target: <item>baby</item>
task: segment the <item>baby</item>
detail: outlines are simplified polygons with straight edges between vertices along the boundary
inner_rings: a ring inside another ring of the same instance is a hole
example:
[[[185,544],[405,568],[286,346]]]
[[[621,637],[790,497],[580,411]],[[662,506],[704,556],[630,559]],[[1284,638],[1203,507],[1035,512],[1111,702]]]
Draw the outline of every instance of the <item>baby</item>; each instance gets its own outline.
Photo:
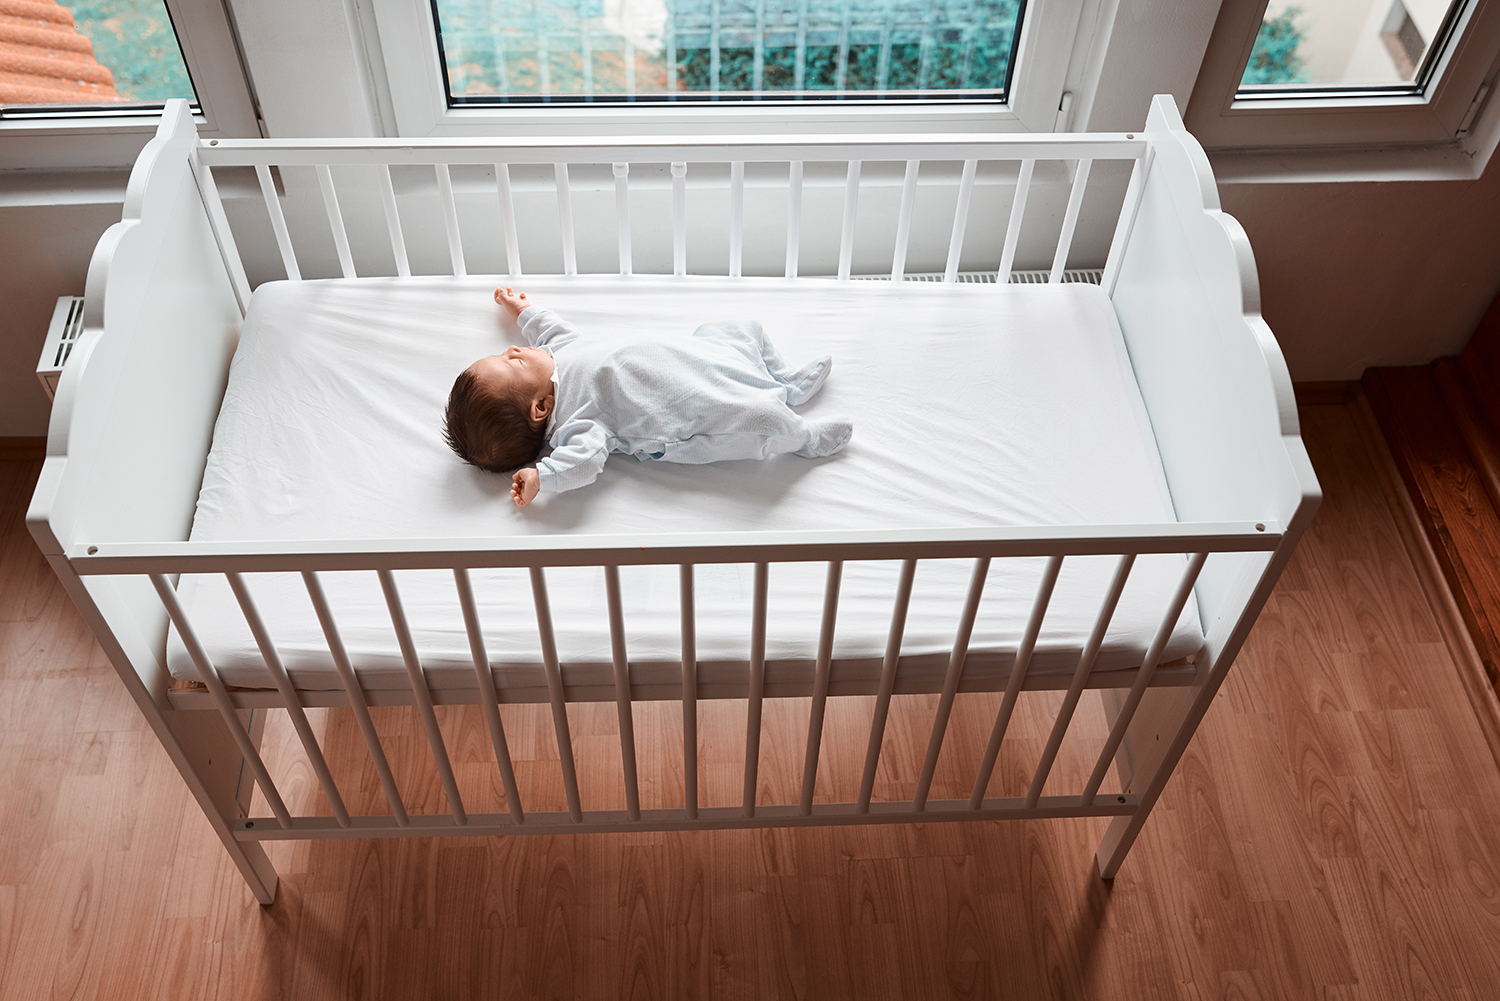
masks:
[[[832,360],[828,355],[795,370],[786,365],[757,322],[727,321],[704,324],[687,337],[584,336],[554,312],[531,304],[524,292],[497,288],[494,299],[515,318],[529,343],[477,361],[456,378],[445,413],[445,440],[463,460],[494,472],[514,471],[511,494],[518,507],[528,505],[540,491],[565,491],[593,482],[611,452],[684,463],[760,458],[787,452],[808,457],[828,456],[842,448],[852,433],[852,422],[838,417],[809,422],[790,408],[813,398],[827,380]],[[554,449],[548,458],[536,459],[546,443]]]

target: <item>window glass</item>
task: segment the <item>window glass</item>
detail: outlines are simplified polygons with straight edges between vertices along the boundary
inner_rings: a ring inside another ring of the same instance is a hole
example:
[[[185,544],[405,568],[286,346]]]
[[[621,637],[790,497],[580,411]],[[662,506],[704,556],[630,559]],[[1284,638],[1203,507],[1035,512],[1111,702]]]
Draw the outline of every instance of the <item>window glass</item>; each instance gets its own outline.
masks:
[[[767,101],[932,99],[997,101],[1007,99],[1024,0],[434,0],[450,105],[555,102]]]
[[[101,0],[58,3],[51,0],[26,0],[0,5],[0,110],[9,115],[65,110],[94,111],[139,111],[141,105],[158,105],[170,98],[197,99],[167,10],[162,0]]]
[[[1465,0],[1272,0],[1267,8],[1241,81],[1239,97],[1290,95],[1304,96],[1309,92],[1337,92],[1420,93],[1425,88]]]

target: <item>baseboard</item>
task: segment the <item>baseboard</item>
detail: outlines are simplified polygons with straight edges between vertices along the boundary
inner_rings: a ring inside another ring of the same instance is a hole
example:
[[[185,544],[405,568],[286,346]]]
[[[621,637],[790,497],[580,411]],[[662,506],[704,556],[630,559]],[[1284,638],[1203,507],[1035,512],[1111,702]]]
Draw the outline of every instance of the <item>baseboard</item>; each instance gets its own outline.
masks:
[[[1345,406],[1351,403],[1359,391],[1359,381],[1294,382],[1293,386],[1296,403],[1300,406],[1323,405],[1334,405]]]
[[[47,437],[0,437],[0,461],[30,461],[39,460],[45,457]]]
[[[1474,711],[1482,733],[1496,764],[1500,767],[1500,701],[1434,548],[1429,540],[1427,531],[1369,402],[1363,393],[1357,393],[1349,407],[1379,474],[1382,490],[1424,595],[1459,674]]]

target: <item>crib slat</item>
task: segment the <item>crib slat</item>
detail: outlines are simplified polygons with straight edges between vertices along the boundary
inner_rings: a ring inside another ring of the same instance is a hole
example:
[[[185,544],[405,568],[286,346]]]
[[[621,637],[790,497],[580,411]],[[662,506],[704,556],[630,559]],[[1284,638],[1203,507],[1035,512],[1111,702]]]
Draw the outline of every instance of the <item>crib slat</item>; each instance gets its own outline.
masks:
[[[251,769],[281,827],[288,830],[292,825],[291,816],[265,765],[230,699],[218,673],[192,627],[174,589],[163,573],[149,576],[202,681],[208,688],[241,754]]]
[[[789,201],[785,277],[794,278],[798,276],[800,245],[800,227],[802,200],[803,174],[803,161],[792,161],[789,166]]]
[[[397,825],[404,827],[409,825],[409,818],[369,713],[363,691],[353,669],[316,571],[302,571],[304,584],[329,647],[331,657],[345,689],[349,701]]]
[[[980,809],[1000,748],[1009,725],[1020,690],[1025,678],[1040,629],[1063,563],[1063,556],[1052,556],[1049,560],[1036,596],[1028,623],[1011,670],[1006,691],[995,721],[989,743],[979,768],[970,802],[970,809]]]
[[[268,166],[258,164],[255,169],[283,262],[287,278],[294,281],[301,280],[301,276],[282,210]]]
[[[485,646],[476,603],[468,570],[463,568],[455,568],[453,573],[463,615],[486,719],[510,814],[517,826],[525,823],[525,817],[503,726],[498,710],[498,697]]]
[[[633,717],[631,687],[625,640],[619,570],[617,566],[604,566],[608,606],[617,708],[627,812],[632,821],[640,819],[636,748],[633,730]]]
[[[1027,808],[1034,808],[1038,802],[1079,700],[1083,691],[1136,558],[1135,554],[1126,554],[1121,557],[1114,577],[1096,619],[1095,625],[1086,644],[1038,765],[1026,800]]]
[[[497,194],[500,205],[506,250],[509,275],[514,278],[522,277],[523,273],[519,245],[513,197],[508,164],[496,163],[495,168]]]
[[[920,164],[920,160],[907,160],[906,164],[893,256],[891,279],[895,283],[903,280],[905,263],[908,250],[911,220]]]
[[[445,745],[434,711],[430,693],[416,651],[392,570],[377,571],[414,697],[425,727],[434,759],[456,824],[461,826],[467,823],[467,817]]]
[[[346,230],[343,222],[329,165],[319,164],[316,169],[326,213],[331,229],[340,264],[343,277],[348,278],[357,277],[351,253]]]
[[[1101,286],[1107,295],[1112,297],[1118,277],[1122,259],[1140,209],[1145,186],[1155,155],[1155,147],[1148,146],[1144,156],[1134,163],[1121,211],[1101,279]]]
[[[673,182],[673,275],[682,276],[686,273],[686,214],[685,179],[688,165],[684,162],[673,162],[670,166]]]
[[[568,167],[567,163],[555,163],[554,172],[562,242],[564,273],[570,276],[577,274],[576,250],[571,201],[571,194]]]
[[[452,272],[455,277],[463,277],[467,274],[449,165],[445,163],[439,163],[434,165],[443,211]]]
[[[752,621],[751,626],[745,764],[742,809],[744,817],[754,817],[757,792],[759,752],[764,691],[766,630],[768,597],[768,563],[755,563]]]
[[[847,168],[838,270],[838,280],[845,281],[849,280],[852,263],[853,242],[862,161],[856,160],[849,160]]]
[[[997,274],[997,285],[1004,286],[1009,283],[1012,271],[1029,191],[1034,172],[1035,160],[1025,159],[1021,164],[1004,242],[1001,261]]]
[[[1076,174],[1065,213],[1063,225],[1048,281],[1052,284],[1061,283],[1076,226],[1092,163],[1091,159],[1080,159],[1077,164]]]
[[[548,690],[570,818],[575,823],[582,821],[582,815],[577,777],[553,626],[543,567],[531,567],[530,575]]]
[[[936,715],[930,734],[924,762],[916,788],[913,804],[914,811],[922,813],[925,807],[956,691],[961,679],[974,624],[990,566],[990,557],[976,558],[965,606],[959,624]]]
[[[349,815],[296,691],[291,682],[276,648],[241,574],[232,572],[225,574],[274,682],[284,701],[291,721],[340,826],[350,827]]]
[[[681,641],[682,645],[684,758],[685,813],[688,819],[696,819],[698,815],[697,663],[696,652],[696,623],[694,593],[694,569],[692,564],[682,564],[680,568]]]
[[[799,813],[803,816],[810,816],[821,746],[823,723],[831,670],[831,657],[843,565],[843,561],[830,561],[825,586],[825,596],[816,664],[814,689],[810,715]]]
[[[742,268],[744,207],[744,161],[732,161],[731,165],[730,178],[730,225],[729,276],[740,277]]]
[[[1192,595],[1192,589],[1208,557],[1209,553],[1197,553],[1192,556],[1180,580],[1178,588],[1140,667],[1135,681],[1102,749],[1092,774],[1080,798],[1080,804],[1085,807],[1091,806],[1151,679],[1185,605]]]
[[[944,281],[948,283],[955,282],[959,265],[978,160],[965,160],[961,177],[946,266]]]
[[[380,177],[382,193],[382,200],[398,276],[410,277],[409,263],[391,176],[389,164],[380,164]]]
[[[860,814],[868,812],[893,690],[917,563],[916,559],[906,559],[903,564],[895,601],[877,698],[871,723],[867,751],[857,807]]]
[[[629,196],[628,185],[629,163],[612,163],[612,169],[615,180],[619,274],[626,276],[633,274],[633,266],[629,212]]]

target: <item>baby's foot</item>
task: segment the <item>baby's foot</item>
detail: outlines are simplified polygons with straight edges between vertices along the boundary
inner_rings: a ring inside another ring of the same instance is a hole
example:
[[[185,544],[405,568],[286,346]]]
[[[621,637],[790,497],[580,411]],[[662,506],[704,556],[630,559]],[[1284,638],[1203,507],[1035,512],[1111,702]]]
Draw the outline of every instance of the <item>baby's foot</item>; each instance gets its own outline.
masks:
[[[785,378],[788,387],[787,402],[789,406],[797,406],[808,401],[819,392],[831,371],[832,357],[826,355],[789,374]]]
[[[829,419],[808,422],[810,435],[808,444],[794,453],[798,455],[811,458],[830,455],[842,449],[852,435],[852,422],[847,418],[827,418]]]

